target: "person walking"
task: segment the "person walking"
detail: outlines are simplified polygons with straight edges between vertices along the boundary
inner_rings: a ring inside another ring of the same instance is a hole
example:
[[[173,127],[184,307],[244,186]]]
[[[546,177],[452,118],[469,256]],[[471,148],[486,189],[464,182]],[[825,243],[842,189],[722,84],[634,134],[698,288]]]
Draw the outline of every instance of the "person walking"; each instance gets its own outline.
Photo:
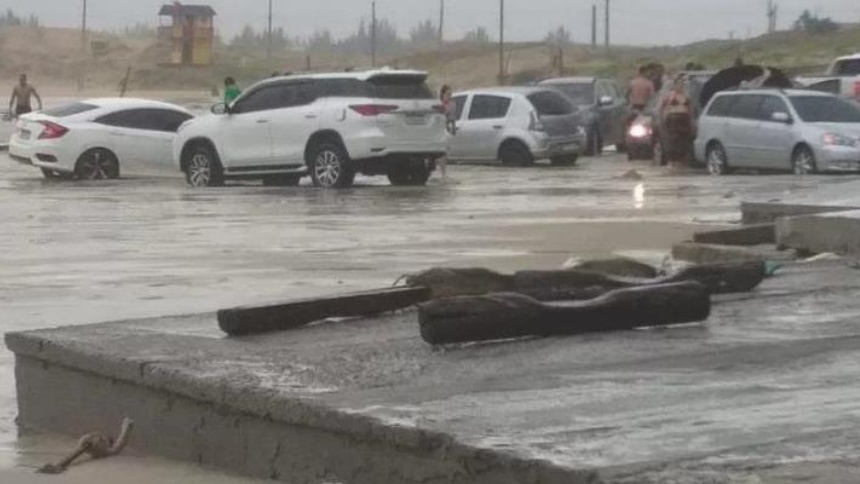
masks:
[[[224,101],[227,105],[231,104],[234,100],[240,96],[241,92],[240,88],[237,85],[235,79],[231,77],[227,77],[224,81],[225,88],[224,95]]]
[[[444,85],[440,91],[440,99],[442,107],[442,111],[445,117],[446,127],[449,137],[456,135],[457,129],[456,124],[457,116],[457,112],[456,104],[453,100],[453,89],[448,85]],[[439,159],[439,168],[443,178],[447,178],[447,163],[448,159],[447,154]]]
[[[35,97],[38,103],[39,110],[43,110],[43,105],[42,100],[35,87],[29,84],[26,74],[21,74],[19,78],[19,84],[13,88],[13,92],[9,104],[9,112],[14,114],[16,118],[28,113],[32,112],[31,98]]]
[[[641,112],[645,107],[655,93],[655,87],[653,81],[647,77],[647,69],[644,65],[639,70],[636,76],[630,82],[628,94],[628,106],[631,111]]]
[[[675,167],[683,167],[690,162],[692,151],[691,151],[694,134],[692,104],[686,90],[686,78],[683,74],[676,77],[670,90],[662,101],[661,113],[666,133],[665,137],[666,157],[669,164]]]

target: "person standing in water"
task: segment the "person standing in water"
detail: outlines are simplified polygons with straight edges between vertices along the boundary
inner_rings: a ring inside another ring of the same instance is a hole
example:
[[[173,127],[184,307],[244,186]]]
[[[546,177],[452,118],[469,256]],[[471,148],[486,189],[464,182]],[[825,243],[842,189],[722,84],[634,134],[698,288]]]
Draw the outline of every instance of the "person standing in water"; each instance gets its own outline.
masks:
[[[456,124],[457,112],[456,104],[453,100],[453,89],[448,85],[444,85],[440,91],[440,100],[442,104],[442,111],[445,117],[446,127],[449,136],[455,136],[457,129]],[[443,178],[447,178],[447,163],[448,159],[447,154],[439,159],[439,167]]]
[[[241,90],[237,85],[235,79],[231,77],[227,77],[224,81],[225,89],[224,96],[224,100],[225,104],[230,105],[241,94]]]
[[[661,113],[666,132],[666,153],[668,161],[672,166],[679,167],[686,166],[690,161],[692,144],[694,137],[694,132],[692,104],[686,90],[686,77],[682,74],[675,78],[672,88],[663,99]]]
[[[38,103],[39,110],[43,110],[43,105],[42,100],[34,86],[29,84],[26,74],[21,74],[18,85],[14,87],[12,95],[9,104],[9,112],[14,113],[15,117],[32,112],[31,98],[35,97]]]

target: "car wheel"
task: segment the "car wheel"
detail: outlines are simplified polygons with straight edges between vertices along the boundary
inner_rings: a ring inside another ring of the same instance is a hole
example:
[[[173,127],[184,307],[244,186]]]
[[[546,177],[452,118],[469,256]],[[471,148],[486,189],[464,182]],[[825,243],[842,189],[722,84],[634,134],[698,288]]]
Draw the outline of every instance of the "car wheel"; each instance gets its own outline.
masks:
[[[427,184],[431,175],[431,170],[426,166],[422,164],[416,164],[411,166],[398,166],[394,168],[388,173],[388,177],[391,184],[395,186],[423,186]]]
[[[814,174],[817,172],[817,166],[814,153],[806,146],[800,146],[794,150],[792,157],[792,170],[794,174],[800,176]]]
[[[534,157],[526,146],[519,142],[508,142],[500,149],[500,159],[505,166],[520,167],[524,167],[531,166],[534,162]]]
[[[201,145],[193,149],[185,166],[186,180],[189,186],[196,188],[223,186],[223,170],[218,157],[212,149],[207,146]]]
[[[708,172],[712,175],[719,176],[727,174],[729,173],[728,157],[722,144],[718,142],[713,142],[708,148],[706,154],[706,160]]]
[[[315,186],[328,188],[339,188],[352,186],[355,174],[347,154],[343,148],[337,143],[325,142],[318,145],[312,153],[310,170],[313,182]]]
[[[575,154],[571,155],[567,155],[561,156],[551,157],[550,161],[553,166],[573,166],[577,163],[578,159],[578,155]]]
[[[263,178],[263,186],[289,186],[293,187],[299,185],[301,180],[301,176],[295,175],[275,175],[271,176],[267,176]]]
[[[119,178],[120,172],[119,162],[116,156],[109,150],[102,148],[96,148],[87,151],[80,156],[76,164],[74,173],[76,178],[80,180],[100,180],[115,179]]]

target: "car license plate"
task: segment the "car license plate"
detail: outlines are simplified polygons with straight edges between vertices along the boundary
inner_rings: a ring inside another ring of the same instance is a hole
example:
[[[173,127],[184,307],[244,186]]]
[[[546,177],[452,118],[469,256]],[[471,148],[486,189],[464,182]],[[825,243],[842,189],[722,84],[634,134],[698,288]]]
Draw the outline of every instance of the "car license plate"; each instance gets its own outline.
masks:
[[[425,121],[425,116],[422,114],[415,115],[411,115],[407,114],[405,117],[405,123],[411,125],[423,125]]]
[[[24,130],[22,130],[20,134],[20,138],[23,140],[29,140],[31,135],[30,131]]]
[[[577,149],[578,145],[574,143],[570,143],[572,144],[568,144],[562,145],[562,151],[572,151]]]

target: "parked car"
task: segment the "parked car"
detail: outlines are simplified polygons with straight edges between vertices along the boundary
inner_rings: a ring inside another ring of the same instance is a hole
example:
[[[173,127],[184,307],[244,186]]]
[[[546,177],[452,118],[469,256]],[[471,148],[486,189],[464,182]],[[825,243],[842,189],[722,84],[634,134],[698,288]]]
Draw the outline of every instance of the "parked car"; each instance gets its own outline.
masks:
[[[426,84],[427,72],[382,69],[368,71],[294,75],[264,80],[248,89],[229,106],[222,104],[213,107],[213,114],[198,118],[182,127],[174,145],[175,159],[191,186],[216,186],[231,178],[256,178],[269,184],[294,185],[309,173],[315,185],[325,187],[347,187],[352,185],[356,174],[387,175],[393,185],[424,185],[435,168],[435,161],[445,153],[447,140],[445,121],[441,106]]]
[[[860,101],[860,53],[857,54],[836,58],[823,76],[815,77],[797,77],[796,82],[802,87],[808,87],[827,92],[840,95],[847,98]]]
[[[638,114],[631,124],[626,135],[626,143],[629,160],[652,160],[660,164],[665,164],[662,147],[664,142],[662,136],[665,132],[660,111],[662,100],[672,88],[671,83],[666,83],[662,88],[651,100],[642,112]],[[702,111],[701,96],[703,86],[712,78],[716,71],[688,71],[683,73],[688,78],[687,93],[692,102],[694,119],[698,119]]]
[[[815,173],[819,171],[860,171],[860,108],[852,102],[830,94],[803,90],[763,90],[720,92],[712,100],[700,119],[698,137],[695,142],[696,157],[705,160],[709,171],[715,175],[725,174],[736,168],[749,168],[791,171],[798,175]]]
[[[450,139],[449,158],[459,160],[500,161],[506,165],[517,166],[529,166],[536,160],[549,158],[554,165],[575,165],[585,140],[585,132],[579,121],[576,109],[564,96],[555,90],[541,87],[509,87],[474,90],[456,93],[453,98],[457,108],[457,134]]]
[[[46,178],[115,179],[121,174],[148,175],[177,175],[173,161],[172,146],[178,127],[194,117],[190,112],[181,107],[166,103],[139,99],[117,98],[106,98],[81,101],[21,116],[16,123],[16,130],[10,140],[9,156],[22,163],[40,168]]]
[[[608,79],[589,77],[570,77],[544,80],[539,85],[558,89],[581,111],[582,123],[586,128],[587,136],[584,153],[589,156],[601,153],[605,146],[616,145],[620,151],[624,151],[625,133],[625,122],[628,115],[626,97],[625,93],[616,81]]]

